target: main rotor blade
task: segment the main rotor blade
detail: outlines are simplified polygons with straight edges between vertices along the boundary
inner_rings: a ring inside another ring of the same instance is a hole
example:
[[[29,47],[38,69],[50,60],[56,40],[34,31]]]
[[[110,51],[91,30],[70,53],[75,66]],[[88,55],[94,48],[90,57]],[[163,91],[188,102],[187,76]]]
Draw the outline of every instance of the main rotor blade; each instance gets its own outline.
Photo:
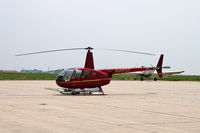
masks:
[[[22,56],[27,55],[38,54],[52,52],[64,51],[71,50],[78,50],[87,49],[85,48],[72,48],[68,49],[64,49],[50,50],[37,52],[28,53],[22,54],[18,54],[15,56]]]
[[[139,54],[150,55],[155,56],[155,54],[140,52],[126,50],[112,49],[106,49],[98,48],[96,49],[95,47],[95,49],[91,47],[87,47],[85,48],[77,48],[63,49],[51,50],[36,52],[22,54],[18,54],[15,56],[22,56],[36,54],[46,53],[53,52],[65,51],[70,50],[100,50],[115,51],[123,52],[134,53]]]
[[[95,50],[101,50],[114,51],[126,52],[131,53],[142,54],[146,55],[150,55],[155,56],[155,54],[148,53],[140,52],[133,51],[125,50],[111,49],[96,49],[95,47]]]

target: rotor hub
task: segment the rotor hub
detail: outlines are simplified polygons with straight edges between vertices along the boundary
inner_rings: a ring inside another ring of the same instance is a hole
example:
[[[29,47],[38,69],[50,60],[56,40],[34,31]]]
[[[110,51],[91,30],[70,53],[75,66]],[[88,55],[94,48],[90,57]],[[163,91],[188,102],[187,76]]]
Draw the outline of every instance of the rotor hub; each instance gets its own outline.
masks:
[[[95,48],[90,47],[88,47],[84,49],[88,50],[93,50]]]

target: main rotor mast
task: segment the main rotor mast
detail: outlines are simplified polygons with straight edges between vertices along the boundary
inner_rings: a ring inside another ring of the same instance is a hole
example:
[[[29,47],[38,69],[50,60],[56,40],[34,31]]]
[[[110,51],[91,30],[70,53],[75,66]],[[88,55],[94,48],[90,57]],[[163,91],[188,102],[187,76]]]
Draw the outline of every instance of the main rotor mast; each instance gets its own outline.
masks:
[[[91,47],[88,47],[84,49],[88,50],[87,53],[85,62],[85,66],[83,67],[87,68],[94,69],[94,65],[93,54],[91,51],[91,50],[95,49]]]

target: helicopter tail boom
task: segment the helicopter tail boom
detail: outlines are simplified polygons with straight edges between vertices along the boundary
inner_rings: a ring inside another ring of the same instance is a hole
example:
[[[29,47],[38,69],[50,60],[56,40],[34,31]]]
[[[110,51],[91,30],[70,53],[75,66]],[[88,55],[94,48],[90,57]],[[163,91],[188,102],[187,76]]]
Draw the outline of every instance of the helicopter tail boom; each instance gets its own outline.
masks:
[[[162,72],[162,68],[169,68],[168,66],[166,67],[162,67],[163,62],[163,58],[164,56],[165,55],[161,54],[156,67],[148,67],[132,68],[122,68],[108,69],[104,69],[98,70],[106,73],[109,75],[124,73],[134,72],[141,71],[152,70],[156,70],[158,74],[158,76],[162,78],[163,76]]]

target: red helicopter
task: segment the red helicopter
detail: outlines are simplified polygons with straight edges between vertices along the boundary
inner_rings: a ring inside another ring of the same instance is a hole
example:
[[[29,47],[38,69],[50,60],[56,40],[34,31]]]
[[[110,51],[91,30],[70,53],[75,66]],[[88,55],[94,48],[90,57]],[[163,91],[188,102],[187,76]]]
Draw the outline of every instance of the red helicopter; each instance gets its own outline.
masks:
[[[104,93],[101,87],[105,85],[109,84],[113,74],[117,74],[124,73],[140,71],[149,70],[156,70],[158,74],[159,77],[162,77],[162,71],[163,55],[161,55],[158,62],[156,67],[150,67],[130,68],[125,68],[105,69],[94,69],[93,53],[90,51],[94,49],[95,48],[88,47],[86,48],[79,48],[65,49],[53,50],[37,52],[17,55],[15,56],[21,56],[35,54],[45,53],[49,52],[53,52],[69,50],[80,50],[84,49],[88,51],[87,52],[84,68],[71,68],[65,69],[59,73],[57,77],[56,78],[56,84],[61,87],[63,87],[63,91],[58,90],[61,94],[66,94],[70,92],[73,96],[74,95],[82,93],[87,93],[91,94],[93,92],[99,92],[104,95]],[[117,51],[135,53],[139,54],[154,55],[154,54],[145,53],[132,51],[123,50],[109,49],[96,49],[99,50],[106,50]]]

